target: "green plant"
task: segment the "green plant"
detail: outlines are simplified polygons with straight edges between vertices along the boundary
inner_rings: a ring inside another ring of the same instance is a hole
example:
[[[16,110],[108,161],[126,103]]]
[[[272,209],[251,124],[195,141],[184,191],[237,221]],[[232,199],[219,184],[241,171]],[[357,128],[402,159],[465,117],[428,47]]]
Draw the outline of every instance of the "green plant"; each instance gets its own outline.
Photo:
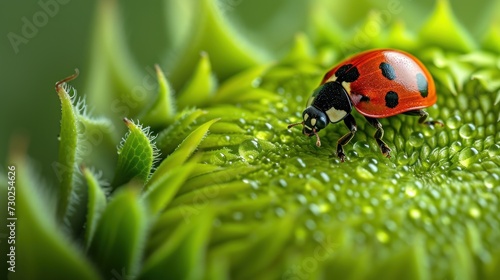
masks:
[[[435,77],[439,93],[438,104],[428,109],[430,115],[445,122],[445,128],[420,127],[414,117],[398,116],[383,120],[386,141],[393,150],[391,159],[383,158],[371,136],[374,130],[361,121],[352,146],[346,147],[348,160],[344,164],[332,156],[336,141],[346,130],[339,125],[322,131],[323,146],[319,149],[296,129],[286,130],[287,124],[299,120],[306,99],[327,68],[357,48],[360,33],[345,35],[327,15],[321,0],[311,6],[310,34],[298,34],[289,54],[270,64],[257,51],[235,39],[211,1],[201,1],[201,14],[188,30],[190,40],[174,37],[184,50],[169,79],[157,68],[158,92],[154,95],[138,95],[133,86],[140,83],[121,44],[120,31],[109,31],[119,25],[113,1],[104,1],[96,27],[92,74],[88,100],[103,117],[95,119],[86,112],[86,105],[67,84],[74,76],[57,84],[56,89],[62,108],[59,160],[54,165],[60,180],[58,194],[44,193],[20,147],[13,150],[11,160],[17,165],[18,229],[18,270],[12,279],[62,278],[83,279],[204,279],[313,279],[320,278],[357,279],[376,278],[393,279],[464,278],[497,279],[500,274],[499,198],[500,194],[500,34],[496,25],[492,25],[481,43],[477,43],[458,25],[445,1],[439,1],[436,9],[417,34],[412,34],[396,22],[362,48],[393,47],[408,50],[423,60]],[[364,23],[366,27],[384,14],[373,11]],[[128,129],[116,152],[109,148],[117,145],[121,133],[119,127]],[[225,78],[219,84],[214,72]],[[130,118],[119,124],[123,113]],[[198,57],[197,48],[207,50]],[[172,88],[181,88],[175,95]]]

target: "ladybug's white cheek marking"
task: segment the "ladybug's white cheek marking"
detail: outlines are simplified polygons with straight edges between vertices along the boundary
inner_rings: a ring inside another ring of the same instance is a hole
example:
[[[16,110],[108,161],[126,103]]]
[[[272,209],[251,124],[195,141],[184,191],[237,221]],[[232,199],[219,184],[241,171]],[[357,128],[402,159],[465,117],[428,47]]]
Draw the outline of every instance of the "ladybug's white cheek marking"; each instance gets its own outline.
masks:
[[[314,96],[313,96],[309,98],[307,102],[306,107],[312,106],[311,105],[313,102],[315,98]]]
[[[347,82],[343,81],[345,82],[342,82],[342,86],[346,91],[349,94],[347,95],[351,95],[351,83]]]
[[[315,121],[317,120],[313,118],[311,121],[311,125],[314,126],[315,126],[317,121]]]
[[[341,84],[344,89],[345,89],[348,94],[352,93],[351,92],[351,88],[350,84],[352,83],[344,81]],[[324,83],[331,82],[333,82],[337,80],[337,76],[333,75]]]
[[[307,121],[309,117],[309,115],[307,113],[305,114],[303,119],[305,120],[303,121]]]
[[[329,118],[330,122],[334,123],[339,121],[343,119],[347,114],[347,112],[343,110],[338,110],[333,107],[326,111],[326,113]]]
[[[326,82],[325,80],[325,83],[329,82],[333,82],[337,80],[337,76],[336,75],[332,75]]]

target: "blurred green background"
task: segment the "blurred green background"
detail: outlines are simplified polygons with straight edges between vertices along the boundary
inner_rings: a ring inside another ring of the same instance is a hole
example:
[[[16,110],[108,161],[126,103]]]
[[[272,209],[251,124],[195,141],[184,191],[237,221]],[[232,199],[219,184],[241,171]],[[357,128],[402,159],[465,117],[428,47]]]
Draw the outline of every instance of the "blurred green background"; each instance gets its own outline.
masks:
[[[1,113],[0,120],[0,160],[5,163],[10,139],[15,133],[29,138],[29,154],[48,180],[55,180],[50,166],[57,158],[60,105],[54,90],[54,83],[72,73],[74,68],[80,68],[80,77],[72,83],[82,96],[86,94],[86,84],[90,76],[90,46],[98,1],[54,0],[35,1],[0,1],[0,33],[2,37],[0,48]],[[306,32],[306,20],[311,1],[261,0],[219,0],[220,6],[243,38],[253,45],[262,50],[264,58],[270,60],[277,59],[288,50],[297,32]],[[169,32],[181,31],[184,26],[165,26],[164,2],[182,0],[163,0],[159,1],[117,1],[120,7],[128,48],[140,74],[146,75],[146,70],[158,62],[165,70],[176,54],[172,52],[173,42],[168,42]],[[465,28],[479,41],[490,23],[489,19],[494,10],[500,6],[493,0],[467,1],[450,0],[452,9]],[[364,1],[352,2],[340,1],[331,1],[335,14],[330,15],[347,30],[355,29],[368,12],[374,8],[384,10],[392,1]],[[407,27],[412,30],[416,30],[428,16],[435,5],[435,1],[429,0],[421,1],[401,0],[392,2],[401,5],[402,9],[398,17],[404,20]],[[15,36],[22,36],[27,21],[39,22],[28,39],[16,45],[11,42]],[[54,14],[46,16],[42,5],[47,5]],[[178,87],[183,80],[172,81]],[[179,11],[177,15],[182,18],[183,12]]]

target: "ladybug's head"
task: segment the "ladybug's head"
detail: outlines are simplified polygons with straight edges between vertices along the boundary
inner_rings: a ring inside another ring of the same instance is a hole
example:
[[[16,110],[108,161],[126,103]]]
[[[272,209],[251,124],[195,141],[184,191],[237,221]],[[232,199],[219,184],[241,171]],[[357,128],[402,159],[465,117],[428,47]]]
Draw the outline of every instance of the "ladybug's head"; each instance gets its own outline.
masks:
[[[303,134],[308,136],[312,136],[327,126],[328,122],[328,118],[326,114],[320,110],[312,106],[310,106],[304,110],[303,115]]]
[[[311,136],[315,135],[317,138],[316,146],[317,144],[318,148],[321,144],[319,137],[317,133],[322,129],[326,127],[329,122],[327,115],[322,111],[318,109],[313,106],[309,106],[304,110],[303,115],[303,122],[289,125],[288,128],[293,126],[303,124],[303,129],[302,131],[304,135]]]

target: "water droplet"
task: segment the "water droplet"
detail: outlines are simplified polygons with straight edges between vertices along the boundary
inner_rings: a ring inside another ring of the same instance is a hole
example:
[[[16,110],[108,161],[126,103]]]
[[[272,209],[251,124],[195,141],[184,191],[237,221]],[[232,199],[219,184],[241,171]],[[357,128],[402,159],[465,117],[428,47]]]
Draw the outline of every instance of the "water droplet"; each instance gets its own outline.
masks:
[[[275,208],[275,214],[279,217],[283,217],[286,213],[284,209],[280,207],[276,207],[278,208]]]
[[[474,218],[479,218],[481,215],[481,210],[476,207],[471,207],[468,212],[471,217]]]
[[[328,201],[332,203],[336,202],[336,195],[332,192],[328,192],[327,197]]]
[[[265,130],[261,131],[257,131],[255,134],[255,137],[262,140],[269,140],[267,141],[273,140],[273,138],[275,135],[274,131],[270,130]]]
[[[310,219],[309,219],[305,222],[306,228],[307,228],[311,230],[314,230],[316,228],[316,224],[314,220]]]
[[[252,87],[257,88],[261,85],[262,81],[262,78],[260,77],[256,77],[256,78],[252,80],[251,85]]]
[[[305,168],[306,166],[306,165],[303,160],[302,158],[296,158],[296,160],[295,160],[298,165],[298,167]]]
[[[477,149],[470,147],[466,148],[464,148],[460,153],[458,157],[460,164],[466,167],[467,167],[475,161],[479,153]]]
[[[287,186],[287,183],[285,179],[279,179],[278,181],[278,185],[284,188],[288,187]]]
[[[383,230],[379,230],[378,232],[377,230],[376,237],[379,241],[379,242],[383,243],[387,243],[388,242],[390,238],[388,234],[384,231]]]
[[[451,220],[449,216],[443,215],[440,220],[443,225],[447,225],[451,224],[452,221]]]
[[[356,169],[356,173],[359,177],[359,178],[367,180],[372,180],[374,177],[372,173],[368,170],[360,166],[357,166]]]
[[[222,152],[216,152],[212,158],[212,163],[218,165],[226,163],[227,159],[226,155]]]
[[[330,181],[330,177],[324,172],[320,172],[320,175],[324,182],[327,183]]]
[[[498,175],[496,174],[491,174],[490,177],[486,178],[484,182],[486,187],[486,188],[491,189],[496,186],[500,185],[500,180]]]
[[[404,165],[408,164],[409,160],[408,156],[405,154],[398,154],[397,157],[397,161],[399,165]]]
[[[462,143],[460,141],[456,141],[451,144],[450,149],[452,153],[455,153],[461,150],[462,148]]]
[[[410,145],[411,145],[414,147],[419,147],[423,145],[425,138],[424,140],[424,135],[420,132],[413,132],[410,136],[409,141]]]
[[[416,209],[417,208],[412,208],[411,210],[410,208],[409,214],[411,218],[416,219],[420,219],[421,215],[421,214],[420,210]]]
[[[366,215],[370,215],[373,214],[374,210],[373,212],[373,207],[372,207],[368,205],[364,205],[362,208],[363,213],[368,214]]]
[[[304,195],[300,194],[299,193],[296,197],[299,202],[304,205],[305,204],[307,203],[307,199]]]
[[[232,216],[233,216],[233,219],[237,221],[241,221],[243,218],[243,214],[244,213],[238,211],[234,212]]]
[[[476,127],[472,124],[468,123],[470,124],[463,125],[459,130],[459,133],[462,138],[467,139],[471,138],[471,137],[475,136],[476,132]]]
[[[409,186],[411,187],[407,187],[405,190],[405,194],[409,197],[413,197],[416,196],[417,192],[417,189],[413,187]]]
[[[354,151],[356,151],[359,155],[360,156],[365,156],[370,153],[370,147],[368,143],[364,141],[357,141],[353,146]]]
[[[448,133],[445,131],[441,131],[438,136],[438,142],[439,146],[443,147],[444,146],[448,145],[449,141]]]
[[[452,129],[456,129],[462,124],[462,120],[460,116],[458,115],[454,115],[453,117],[449,118],[446,122],[446,126]]]
[[[488,149],[488,153],[490,157],[494,157],[500,155],[500,145],[498,144],[493,144],[495,145],[491,145]]]
[[[321,210],[319,206],[318,205],[313,203],[309,205],[309,209],[313,214],[317,216],[317,215],[321,214]]]
[[[252,140],[247,140],[241,143],[238,149],[239,155],[245,159],[247,161],[251,162],[255,160],[259,156],[261,148],[258,142],[258,140],[254,139]]]

